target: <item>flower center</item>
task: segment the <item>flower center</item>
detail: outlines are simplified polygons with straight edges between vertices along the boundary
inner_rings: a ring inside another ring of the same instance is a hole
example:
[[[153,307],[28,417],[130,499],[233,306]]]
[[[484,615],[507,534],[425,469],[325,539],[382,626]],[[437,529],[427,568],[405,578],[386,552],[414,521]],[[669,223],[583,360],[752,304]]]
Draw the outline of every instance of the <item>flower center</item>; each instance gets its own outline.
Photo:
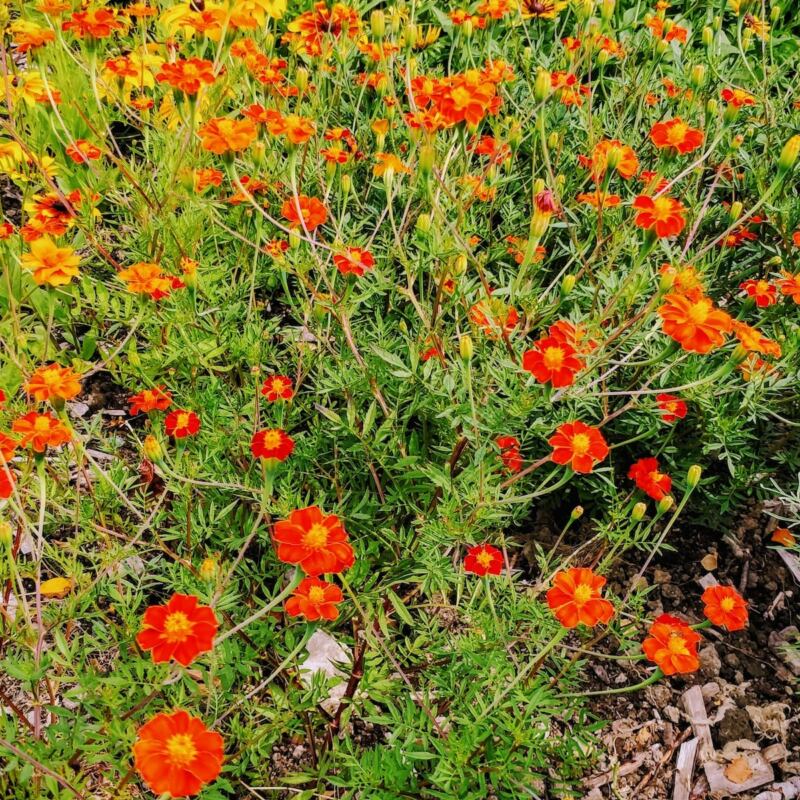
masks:
[[[50,419],[46,416],[42,415],[37,417],[34,423],[34,430],[38,432],[44,432],[49,430],[50,426]]]
[[[318,586],[314,586],[309,589],[308,596],[309,601],[314,604],[318,605],[324,602],[325,597],[323,588]]]
[[[688,129],[688,125],[684,123],[677,123],[670,127],[667,137],[668,142],[673,145],[678,145],[682,143],[686,135]]]
[[[720,603],[721,609],[726,612],[730,612],[734,609],[735,605],[735,600],[731,597],[725,597]]]
[[[477,554],[476,559],[478,563],[481,567],[485,568],[489,568],[491,564],[492,560],[491,556],[486,550],[482,550],[481,552]]]
[[[674,655],[688,655],[689,652],[684,639],[680,634],[674,633],[670,635],[667,645],[669,652]]]
[[[657,198],[654,200],[653,215],[657,220],[666,220],[671,216],[672,212],[671,204],[669,199],[662,196]]]
[[[303,542],[304,546],[314,549],[325,546],[327,543],[329,531],[324,525],[315,522],[303,536]]]
[[[184,733],[172,735],[166,742],[166,748],[167,754],[172,766],[180,768],[186,767],[194,760],[197,755],[197,749],[191,735]]]
[[[265,449],[273,450],[279,447],[281,443],[281,438],[280,433],[276,430],[268,430],[264,432],[262,442]]]
[[[591,586],[587,584],[579,584],[575,589],[573,595],[575,603],[579,605],[582,605],[588,602],[593,596],[593,591]]]
[[[560,368],[562,366],[564,358],[564,353],[562,349],[558,347],[547,347],[544,352],[543,357],[543,361],[546,367],[552,370]]]
[[[193,627],[192,623],[186,615],[182,612],[172,612],[164,619],[164,632],[166,637],[169,641],[176,642],[184,641],[191,633]]]
[[[188,413],[183,412],[178,414],[176,422],[176,429],[182,429],[188,427],[190,418]]]
[[[576,455],[584,455],[589,451],[591,444],[589,437],[583,433],[579,433],[574,436],[572,440],[572,449]]]

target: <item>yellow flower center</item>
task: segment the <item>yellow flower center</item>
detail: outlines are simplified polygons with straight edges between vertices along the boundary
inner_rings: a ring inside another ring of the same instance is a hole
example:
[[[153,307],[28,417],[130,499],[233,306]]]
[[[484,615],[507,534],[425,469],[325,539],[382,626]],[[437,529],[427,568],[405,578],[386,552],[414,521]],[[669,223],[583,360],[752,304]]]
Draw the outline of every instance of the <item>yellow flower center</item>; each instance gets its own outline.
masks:
[[[182,412],[177,415],[176,425],[176,429],[180,429],[187,428],[189,424],[190,419],[190,415],[186,412]]]
[[[476,555],[476,560],[481,567],[485,568],[489,568],[491,564],[492,560],[491,554],[486,551],[487,550],[483,550]]]
[[[680,634],[671,634],[668,643],[668,649],[671,654],[676,655],[688,655],[689,652],[684,639]]]
[[[309,601],[314,604],[321,604],[325,598],[324,589],[318,586],[314,586],[309,589],[308,596]]]
[[[667,220],[672,214],[672,207],[669,198],[662,196],[654,200],[654,206],[652,212],[653,216],[658,220]]]
[[[587,584],[580,584],[575,588],[573,596],[575,603],[579,605],[582,605],[588,602],[593,596],[593,591],[591,586]]]
[[[583,455],[587,453],[591,446],[591,442],[587,434],[579,433],[574,436],[572,440],[572,449],[576,455]]]
[[[560,368],[562,366],[564,358],[564,353],[562,349],[558,347],[547,347],[543,354],[543,361],[546,367],[552,370]]]
[[[682,123],[677,123],[671,126],[668,131],[667,140],[670,144],[676,146],[682,143],[686,135],[688,128],[688,124]]]
[[[725,597],[720,603],[721,609],[726,612],[731,612],[735,607],[735,602],[734,598],[730,597]]]
[[[164,631],[166,638],[170,641],[177,642],[185,640],[191,633],[193,627],[192,623],[186,615],[182,612],[177,611],[171,613],[165,618],[164,625]]]
[[[694,304],[689,311],[688,318],[689,316],[690,321],[696,324],[702,324],[707,320],[710,310],[709,305],[706,301],[701,301]]]
[[[34,423],[34,430],[37,432],[47,432],[50,428],[50,420],[46,415],[42,415],[37,417]]]
[[[310,548],[320,548],[327,544],[328,537],[329,533],[327,528],[323,525],[319,523],[315,523],[310,528],[303,536],[303,545]]]
[[[197,748],[191,736],[185,733],[172,735],[166,742],[166,750],[171,766],[182,768],[187,766],[194,760],[197,755]]]
[[[281,443],[281,438],[280,433],[276,430],[266,430],[263,435],[262,442],[265,449],[273,450],[279,447]]]

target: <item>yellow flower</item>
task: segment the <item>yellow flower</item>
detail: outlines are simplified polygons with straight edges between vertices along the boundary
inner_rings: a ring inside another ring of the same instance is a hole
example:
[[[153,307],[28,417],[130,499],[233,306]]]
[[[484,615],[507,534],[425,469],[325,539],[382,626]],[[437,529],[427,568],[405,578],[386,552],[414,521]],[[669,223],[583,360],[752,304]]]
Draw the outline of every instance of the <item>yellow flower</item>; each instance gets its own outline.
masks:
[[[35,282],[39,285],[59,286],[67,284],[79,274],[80,259],[70,247],[59,248],[49,237],[43,237],[30,243],[30,252],[22,255],[21,260],[22,266],[31,271]]]
[[[263,25],[267,18],[278,19],[282,18],[287,9],[287,0],[234,0],[231,9],[231,22],[239,28],[249,28]]]

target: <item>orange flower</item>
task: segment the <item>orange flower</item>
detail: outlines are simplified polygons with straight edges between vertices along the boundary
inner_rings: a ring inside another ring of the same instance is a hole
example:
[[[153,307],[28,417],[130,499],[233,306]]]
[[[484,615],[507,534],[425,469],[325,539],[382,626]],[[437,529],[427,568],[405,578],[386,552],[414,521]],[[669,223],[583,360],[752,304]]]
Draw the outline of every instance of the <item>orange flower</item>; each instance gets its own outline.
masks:
[[[582,355],[587,355],[597,348],[597,343],[588,337],[586,329],[582,324],[575,324],[567,320],[562,319],[555,322],[548,330],[551,337],[567,345]]]
[[[128,291],[139,294],[146,294],[154,300],[159,300],[168,296],[172,287],[170,279],[164,275],[161,269],[156,263],[139,262],[118,272],[118,277],[127,284]]]
[[[164,385],[159,385],[152,389],[146,389],[128,398],[130,406],[130,415],[136,415],[141,412],[146,413],[156,410],[166,410],[170,405],[172,401],[172,396],[170,392],[165,390]]]
[[[319,56],[331,46],[330,39],[338,39],[343,36],[354,37],[359,33],[361,25],[358,13],[343,3],[337,2],[329,9],[324,1],[315,3],[313,10],[305,12],[289,23],[282,41],[294,45],[301,54],[312,56]]]
[[[649,630],[649,637],[643,641],[642,648],[647,658],[658,666],[665,675],[669,676],[680,673],[691,673],[699,669],[699,660],[697,654],[697,645],[701,638],[688,624],[668,614],[662,614],[654,621]]]
[[[205,150],[220,155],[230,152],[236,152],[246,149],[255,139],[257,135],[257,128],[254,122],[248,119],[240,120],[218,117],[210,120],[201,127],[198,132],[202,141],[202,146]]]
[[[489,338],[496,339],[510,335],[516,327],[519,321],[519,314],[515,308],[504,303],[498,298],[490,297],[471,306],[469,313],[469,318],[471,322],[481,328]]]
[[[30,243],[30,252],[22,255],[20,260],[23,267],[31,271],[37,285],[59,286],[67,284],[79,274],[80,259],[70,247],[59,248],[47,235]]]
[[[251,442],[251,451],[254,457],[272,461],[283,462],[294,450],[294,440],[283,431],[279,429],[266,429],[254,433]]]
[[[356,247],[349,247],[342,253],[334,254],[333,259],[336,266],[340,273],[345,274],[354,274],[358,276],[362,276],[366,270],[372,269],[374,265],[374,258],[368,250]]]
[[[795,303],[800,304],[800,273],[794,274],[784,271],[781,279],[777,282],[783,295],[791,297]]]
[[[105,8],[97,8],[73,13],[68,21],[62,22],[62,30],[67,31],[71,29],[78,38],[86,37],[96,39],[109,37],[115,31],[124,29],[124,24],[115,18],[116,11]]]
[[[737,88],[733,89],[727,88],[722,90],[721,95],[722,99],[727,103],[737,109],[746,106],[755,106],[755,97],[742,90]]]
[[[464,569],[468,572],[481,576],[492,575],[499,575],[502,569],[503,559],[501,551],[489,544],[481,544],[483,545],[474,546],[469,549],[464,560]]]
[[[704,614],[712,623],[729,631],[741,630],[746,626],[748,619],[748,604],[734,588],[730,586],[714,585],[705,589],[701,598],[705,605]]]
[[[144,615],[142,629],[136,637],[137,642],[143,650],[150,651],[154,663],[168,662],[171,658],[186,667],[202,653],[211,652],[218,625],[217,619],[211,607],[199,605],[197,596],[175,593],[165,605],[148,607]]]
[[[659,148],[669,148],[681,154],[686,154],[702,146],[705,137],[701,130],[692,128],[687,124],[683,122],[679,116],[671,120],[658,122],[653,125],[650,132],[651,141]]]
[[[714,307],[713,302],[708,298],[702,296],[696,299],[670,293],[664,299],[664,304],[658,309],[664,332],[680,344],[684,350],[704,354],[723,344],[724,340],[723,334],[732,331],[733,321],[727,313]]]
[[[23,53],[30,51],[43,46],[55,40],[55,35],[53,31],[48,28],[43,28],[28,20],[17,19],[9,26],[13,37],[12,42],[16,47],[17,51]]]
[[[686,266],[681,268],[677,268],[668,263],[661,266],[658,273],[672,277],[672,282],[671,293],[685,296],[689,299],[695,301],[699,299],[703,296],[704,288],[702,278],[693,266]]]
[[[541,383],[550,382],[554,389],[569,386],[574,382],[575,374],[584,367],[584,363],[577,355],[575,350],[563,341],[553,336],[549,336],[534,342],[534,347],[523,354],[522,365],[524,369],[532,374],[536,380]]]
[[[82,164],[87,163],[91,160],[96,160],[101,157],[102,151],[95,145],[83,139],[79,139],[67,147],[65,152],[75,163]]]
[[[156,80],[167,83],[173,88],[186,94],[197,94],[203,85],[212,85],[216,79],[213,61],[194,57],[187,59],[180,59],[172,63],[165,63],[156,75]]]
[[[783,547],[794,547],[797,542],[796,538],[787,528],[777,528],[772,534],[771,541]]]
[[[201,423],[199,418],[195,412],[182,409],[176,409],[169,413],[164,420],[165,430],[168,435],[177,438],[183,438],[196,435],[201,427]]]
[[[757,307],[761,308],[774,304],[777,300],[777,287],[766,280],[762,279],[748,279],[740,284],[740,288],[746,292],[748,296],[754,299]]]
[[[587,425],[580,421],[575,421],[563,424],[557,428],[556,432],[547,442],[554,448],[550,458],[555,464],[568,465],[577,473],[591,473],[595,465],[605,459],[610,451],[607,443],[599,429]]]
[[[298,565],[309,576],[316,577],[324,573],[339,573],[349,568],[354,562],[354,552],[348,540],[348,536],[339,518],[335,515],[326,515],[316,505],[291,512],[288,519],[277,522],[274,527],[273,537],[277,547],[277,557],[282,562]]]
[[[513,473],[519,472],[522,467],[523,461],[520,452],[520,442],[516,437],[510,436],[499,436],[494,440],[500,449],[500,457],[507,471]]]
[[[281,215],[289,222],[292,227],[297,227],[301,225],[309,232],[313,231],[319,226],[325,223],[327,219],[327,210],[324,204],[316,197],[310,197],[302,194],[297,197],[292,197],[285,200],[281,208]]]
[[[337,619],[339,615],[337,604],[343,601],[343,595],[340,589],[335,585],[314,577],[306,577],[299,584],[290,598],[286,601],[285,612],[290,616],[301,616],[310,621],[316,621],[322,619],[331,621]]]
[[[669,476],[661,472],[656,458],[641,458],[629,468],[628,477],[635,481],[637,487],[654,500],[659,501],[669,494],[672,485]]]
[[[379,153],[375,154],[376,164],[373,169],[373,174],[377,177],[381,177],[391,170],[391,174],[410,174],[411,170],[395,155],[387,153]]]
[[[204,785],[216,779],[220,773],[224,758],[223,741],[219,733],[207,730],[202,721],[180,709],[170,714],[159,713],[138,729],[133,751],[135,767],[148,787],[157,795],[166,794],[174,799],[198,794]]]
[[[63,401],[70,400],[77,396],[81,390],[80,377],[70,368],[53,363],[39,367],[24,385],[25,392],[39,402],[46,402],[51,401],[63,403]]]
[[[565,628],[574,628],[581,624],[592,627],[600,623],[607,624],[613,616],[614,610],[612,603],[601,597],[601,591],[606,582],[604,577],[596,575],[590,568],[572,568],[555,574],[553,587],[546,594],[548,604],[559,621]]]
[[[49,447],[58,447],[68,442],[73,438],[70,429],[49,411],[42,414],[33,411],[15,420],[12,425],[12,432],[20,434],[19,445],[23,447],[31,446],[35,453],[43,453]]]
[[[596,208],[610,208],[618,206],[621,202],[621,197],[616,194],[603,193],[598,190],[591,193],[579,193],[576,198],[578,202],[589,204]]]
[[[733,332],[744,348],[749,352],[755,352],[775,357],[780,358],[782,351],[779,343],[766,337],[757,329],[737,320],[733,320]]]
[[[14,474],[4,463],[0,462],[0,499],[7,499],[11,497],[13,493],[15,484],[15,479]]]
[[[600,140],[593,149],[591,157],[587,161],[596,182],[602,179],[608,169],[613,169],[625,180],[632,178],[638,170],[639,162],[634,150],[620,141],[613,138],[613,140]]]
[[[12,458],[18,444],[17,440],[0,431],[0,465],[4,462],[9,462]]]
[[[285,376],[279,375],[268,377],[264,382],[260,393],[265,396],[269,402],[274,402],[280,400],[290,400],[293,396],[293,385],[291,379]]]
[[[686,416],[687,412],[687,405],[683,400],[670,394],[658,394],[656,397],[657,404],[662,414],[662,418],[664,422],[671,423]]]
[[[660,238],[676,236],[682,231],[686,223],[684,215],[685,209],[680,201],[665,195],[661,195],[655,198],[645,195],[639,195],[634,199],[633,206],[638,212],[634,221],[637,226]]]
[[[267,112],[270,116],[266,127],[273,136],[285,136],[291,143],[296,145],[305,143],[311,139],[315,131],[315,126],[312,120],[306,117],[293,114],[284,116],[277,112]]]

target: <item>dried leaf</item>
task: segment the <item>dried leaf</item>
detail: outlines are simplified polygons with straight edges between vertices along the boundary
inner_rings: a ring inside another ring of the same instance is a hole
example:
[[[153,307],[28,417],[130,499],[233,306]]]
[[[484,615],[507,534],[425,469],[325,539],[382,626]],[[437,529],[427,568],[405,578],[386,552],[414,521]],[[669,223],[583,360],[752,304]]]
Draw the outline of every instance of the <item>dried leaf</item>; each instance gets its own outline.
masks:
[[[725,767],[724,773],[725,777],[733,783],[738,784],[744,783],[752,777],[753,771],[750,766],[748,760],[745,756],[739,756]]]
[[[718,564],[717,554],[712,552],[707,554],[700,562],[704,569],[708,571],[712,571],[716,569]]]

